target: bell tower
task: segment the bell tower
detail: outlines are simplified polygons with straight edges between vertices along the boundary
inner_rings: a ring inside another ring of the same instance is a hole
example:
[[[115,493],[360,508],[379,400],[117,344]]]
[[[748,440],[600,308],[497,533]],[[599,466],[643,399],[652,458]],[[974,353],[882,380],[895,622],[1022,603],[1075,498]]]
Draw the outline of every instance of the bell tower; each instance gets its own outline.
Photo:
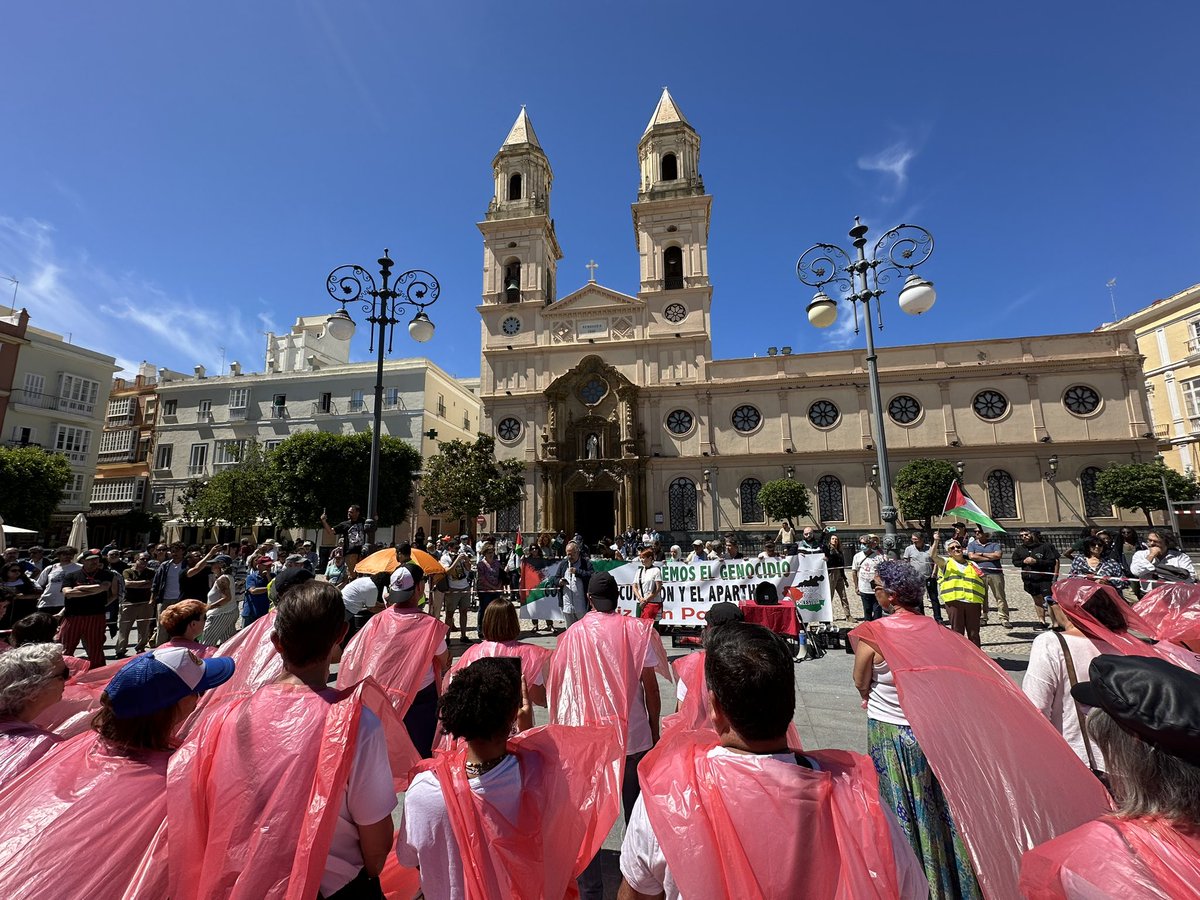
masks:
[[[484,221],[478,225],[484,237],[484,271],[482,305],[547,305],[555,300],[556,263],[562,257],[550,213],[550,198],[553,173],[523,105],[514,124],[493,160],[494,192]]]
[[[647,300],[646,294],[709,288],[707,250],[712,197],[707,195],[699,171],[700,138],[665,87],[638,146],[640,181],[637,199],[632,208],[635,233],[641,264],[641,296]]]

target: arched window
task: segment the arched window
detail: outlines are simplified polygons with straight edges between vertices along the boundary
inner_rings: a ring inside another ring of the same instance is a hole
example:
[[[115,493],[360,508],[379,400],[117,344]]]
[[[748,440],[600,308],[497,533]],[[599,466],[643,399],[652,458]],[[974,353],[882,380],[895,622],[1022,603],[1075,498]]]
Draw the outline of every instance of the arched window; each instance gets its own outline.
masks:
[[[680,289],[684,288],[683,272],[682,251],[680,247],[667,247],[663,253],[664,279],[664,288],[669,290],[674,289]]]
[[[516,302],[520,301],[521,269],[521,264],[519,260],[513,260],[505,264],[503,282],[503,292],[507,302]]]
[[[741,517],[741,523],[746,524],[765,523],[765,515],[759,499],[759,493],[762,487],[761,481],[755,478],[747,478],[741,482],[739,493],[740,497]]]
[[[1102,471],[1096,467],[1089,467],[1084,469],[1080,476],[1080,486],[1086,515],[1090,517],[1111,517],[1113,513],[1112,505],[1101,497],[1097,488],[1097,479]]]
[[[1015,486],[1012,476],[1005,470],[993,470],[987,477],[987,487],[991,517],[995,519],[1018,519],[1018,513]]]
[[[662,157],[661,164],[661,181],[673,181],[678,179],[678,164],[676,155],[673,153],[667,153]]]
[[[510,202],[522,199],[522,175],[519,173],[513,173],[510,177],[508,183],[508,194],[507,198]]]
[[[817,483],[818,515],[821,522],[838,522],[846,520],[845,513],[843,486],[839,478],[832,475],[825,475],[820,478]]]
[[[697,490],[695,482],[685,477],[680,477],[673,480],[669,486],[669,507],[671,527],[672,531],[680,531],[691,532],[698,530],[697,511]]]

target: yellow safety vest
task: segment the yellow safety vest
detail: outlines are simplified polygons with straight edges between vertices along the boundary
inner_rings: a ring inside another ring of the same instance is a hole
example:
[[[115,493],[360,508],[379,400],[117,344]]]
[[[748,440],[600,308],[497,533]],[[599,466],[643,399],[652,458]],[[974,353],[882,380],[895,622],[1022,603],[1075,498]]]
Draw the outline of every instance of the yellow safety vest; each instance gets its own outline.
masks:
[[[952,559],[947,559],[945,565],[939,576],[939,597],[942,604],[954,601],[960,601],[983,604],[986,596],[986,584],[973,564],[968,563],[960,565]]]

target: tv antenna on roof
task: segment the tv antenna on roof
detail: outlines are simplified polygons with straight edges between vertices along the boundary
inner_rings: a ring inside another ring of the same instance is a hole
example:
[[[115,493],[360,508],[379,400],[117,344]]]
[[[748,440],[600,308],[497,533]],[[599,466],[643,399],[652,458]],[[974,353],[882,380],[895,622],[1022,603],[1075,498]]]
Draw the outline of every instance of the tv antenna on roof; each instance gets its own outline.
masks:
[[[1108,280],[1107,285],[1110,295],[1110,300],[1112,305],[1113,319],[1114,322],[1118,320],[1117,310],[1115,300],[1115,287],[1118,280],[1114,277]]]
[[[16,303],[17,293],[19,285],[19,281],[17,278],[10,276],[0,276],[0,277],[13,284],[14,288],[12,307],[15,311],[16,307]]]

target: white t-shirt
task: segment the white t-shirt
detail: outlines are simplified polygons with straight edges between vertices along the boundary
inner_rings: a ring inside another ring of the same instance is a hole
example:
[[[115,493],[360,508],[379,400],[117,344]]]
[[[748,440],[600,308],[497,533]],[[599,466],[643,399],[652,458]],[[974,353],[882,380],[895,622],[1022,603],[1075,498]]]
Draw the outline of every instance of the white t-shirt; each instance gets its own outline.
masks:
[[[1057,728],[1082,762],[1088,764],[1087,751],[1077,715],[1074,708],[1076,702],[1070,696],[1070,680],[1061,646],[1055,633],[1047,632],[1036,636],[1031,647],[1028,665],[1022,684],[1022,689],[1035,707]],[[1094,658],[1102,654],[1117,654],[1121,652],[1102,641],[1095,641],[1083,636],[1063,634],[1071,654],[1077,681],[1089,681],[1089,665]],[[1097,768],[1104,771],[1104,762],[1099,748],[1093,740],[1091,747]],[[1080,706],[1080,710],[1085,718],[1092,708]]]
[[[634,806],[625,834],[620,857],[620,870],[625,879],[636,892],[650,895],[665,894],[665,900],[681,900],[681,895],[669,869],[649,820],[643,797],[639,796]],[[912,850],[907,838],[889,810],[883,807],[889,827],[893,856],[896,864],[901,898],[907,900],[928,897],[929,888],[921,867]],[[729,758],[741,755],[724,747],[714,747],[707,754],[709,759]],[[794,754],[771,754],[770,759],[792,764],[796,763]],[[808,763],[819,772],[819,765],[809,757]],[[720,852],[719,848],[708,848],[713,852]]]
[[[641,567],[636,572],[636,582],[643,598],[648,598],[658,587],[662,581],[661,571],[657,566],[653,565],[648,567]],[[659,603],[663,602],[661,591],[653,602]]]
[[[440,784],[433,772],[422,772],[414,778],[405,795],[405,805],[397,835],[396,852],[400,863],[409,867],[420,867],[422,888],[425,900],[465,900],[463,865],[460,851],[452,830]],[[472,792],[483,798],[510,822],[515,823],[518,817],[521,795],[521,770],[516,756],[510,756],[495,768],[468,782]]]
[[[905,726],[910,725],[899,702],[898,692],[895,686],[894,677],[886,660],[873,663],[872,681],[867,701],[867,713],[869,717],[890,724]]]
[[[468,590],[470,583],[468,575],[471,560],[469,554],[465,554],[465,559],[462,564],[464,574],[462,578],[449,577],[449,589],[453,591]],[[441,557],[440,562],[447,571],[450,572],[453,564],[458,555],[457,551],[454,553],[446,552]]]
[[[852,568],[857,570],[858,593],[870,595],[874,593],[873,580],[877,566],[883,561],[883,557],[876,552],[869,556],[864,552],[858,551],[853,558]]]
[[[335,826],[329,857],[321,883],[321,894],[329,896],[349,883],[364,866],[357,826],[374,824],[390,816],[397,803],[385,737],[380,721],[370,710],[364,709],[360,721],[358,737],[346,791]]]
[[[37,586],[43,588],[43,592],[37,604],[37,609],[51,609],[62,608],[65,603],[63,595],[63,579],[65,575],[81,571],[82,567],[79,563],[71,562],[65,565],[57,563],[44,569],[36,581]]]
[[[653,743],[644,690],[639,680],[636,694],[633,695],[628,716],[628,738],[626,754],[630,755],[650,749]],[[653,668],[658,663],[658,655],[652,641],[647,649],[647,654],[642,668]]]
[[[379,600],[379,590],[370,577],[359,577],[346,584],[342,589],[343,601],[347,611],[353,615],[376,605]]]

